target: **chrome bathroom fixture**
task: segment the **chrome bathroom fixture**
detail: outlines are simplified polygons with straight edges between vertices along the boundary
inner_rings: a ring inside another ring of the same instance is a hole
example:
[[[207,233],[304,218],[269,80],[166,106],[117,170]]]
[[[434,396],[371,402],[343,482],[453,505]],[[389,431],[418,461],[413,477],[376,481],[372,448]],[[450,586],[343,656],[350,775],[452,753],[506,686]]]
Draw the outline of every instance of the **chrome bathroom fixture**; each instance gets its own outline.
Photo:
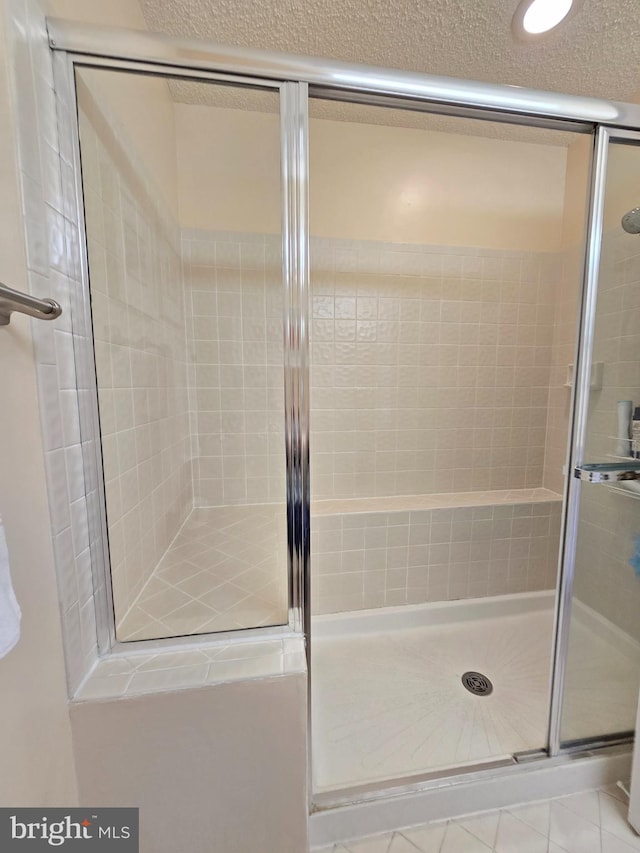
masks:
[[[640,207],[635,207],[624,215],[621,220],[621,224],[624,231],[630,234],[640,234]]]
[[[62,307],[53,299],[39,299],[11,288],[0,282],[0,326],[9,325],[11,312],[20,312],[38,319],[51,320],[58,318],[62,313]]]

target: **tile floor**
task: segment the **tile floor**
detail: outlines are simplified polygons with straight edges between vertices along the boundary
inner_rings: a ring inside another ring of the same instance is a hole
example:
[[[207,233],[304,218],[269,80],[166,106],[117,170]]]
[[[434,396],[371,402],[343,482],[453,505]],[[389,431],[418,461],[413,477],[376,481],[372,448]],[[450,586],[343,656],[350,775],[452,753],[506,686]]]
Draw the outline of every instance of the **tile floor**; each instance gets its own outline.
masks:
[[[544,747],[546,740],[550,660],[553,619],[551,608],[540,611],[424,627],[384,630],[317,638],[312,641],[314,786],[321,791],[512,756],[516,752]],[[599,734],[634,729],[640,656],[627,657],[620,649],[576,622],[572,629],[565,734],[568,740],[592,733],[596,719]],[[461,675],[470,669],[486,674],[495,686],[491,696],[471,695],[461,684]]]
[[[312,853],[486,853],[491,850],[500,853],[629,853],[640,849],[640,839],[626,821],[627,805],[626,796],[614,784],[599,790],[471,816],[325,847],[312,849]]]
[[[239,629],[286,623],[288,617],[286,539],[286,512],[280,504],[194,509],[131,608],[118,624],[117,636],[122,641],[169,637]]]

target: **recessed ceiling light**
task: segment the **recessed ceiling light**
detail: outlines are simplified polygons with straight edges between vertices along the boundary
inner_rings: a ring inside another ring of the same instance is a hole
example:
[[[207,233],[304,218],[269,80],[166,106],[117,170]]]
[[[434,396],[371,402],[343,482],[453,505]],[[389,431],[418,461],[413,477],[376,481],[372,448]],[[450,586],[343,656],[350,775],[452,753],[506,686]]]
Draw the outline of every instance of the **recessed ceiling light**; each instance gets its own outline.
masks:
[[[521,0],[513,17],[512,28],[515,35],[519,38],[525,40],[535,39],[555,28],[575,11],[581,0]]]

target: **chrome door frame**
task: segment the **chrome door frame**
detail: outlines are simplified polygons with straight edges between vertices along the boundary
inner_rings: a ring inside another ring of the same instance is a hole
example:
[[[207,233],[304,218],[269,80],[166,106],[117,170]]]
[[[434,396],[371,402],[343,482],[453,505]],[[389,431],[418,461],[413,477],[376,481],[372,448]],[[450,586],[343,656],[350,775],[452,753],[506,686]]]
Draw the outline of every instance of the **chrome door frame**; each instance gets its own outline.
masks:
[[[239,639],[267,639],[304,633],[304,579],[308,574],[309,536],[308,503],[308,427],[302,436],[298,425],[308,425],[307,354],[308,249],[300,235],[306,232],[306,216],[299,213],[301,207],[306,209],[306,85],[206,71],[158,66],[152,62],[99,58],[57,49],[52,56],[61,150],[73,169],[73,193],[66,187],[66,201],[74,226],[74,235],[67,235],[79,265],[77,275],[83,286],[71,295],[71,317],[76,368],[84,394],[79,393],[78,400],[90,537],[91,563],[94,590],[99,654],[143,649],[151,651],[192,644],[199,635],[124,642],[117,640],[109,555],[109,545],[92,322],[88,255],[86,239],[75,69],[84,67],[243,86],[278,92],[280,100],[280,124],[284,362],[285,449],[287,496],[288,615],[286,624],[209,634],[208,639],[227,643]],[[305,222],[305,232],[298,228],[299,221]]]
[[[611,143],[619,140],[640,143],[640,132],[598,126],[596,134],[592,162],[586,250],[584,259],[583,288],[574,359],[576,377],[572,391],[571,406],[572,418],[566,464],[566,475],[560,563],[562,568],[556,604],[555,643],[551,685],[551,708],[548,737],[549,755],[555,755],[578,748],[603,746],[633,737],[633,732],[623,732],[586,739],[576,746],[563,742],[561,730],[563,699],[569,643],[581,492],[584,483],[573,475],[574,470],[585,462],[584,451],[587,432],[591,377],[604,225],[604,209],[606,196],[608,157]]]
[[[578,349],[588,346],[597,282],[599,247],[597,228],[601,217],[604,139],[625,135],[625,129],[640,131],[640,105],[441,77],[315,58],[241,48],[148,33],[48,19],[50,46],[55,53],[56,84],[63,114],[71,126],[76,102],[73,81],[74,64],[280,89],[283,186],[283,270],[287,300],[285,362],[285,430],[287,462],[290,621],[282,630],[304,635],[309,653],[310,643],[309,462],[309,379],[308,300],[309,292],[308,163],[308,94],[326,98],[588,133],[598,128],[598,146],[592,165],[592,185]],[[570,557],[577,502],[567,476],[563,551],[556,598],[556,634],[550,708],[548,748],[533,757],[548,761],[575,750],[560,747],[559,733],[573,567]],[[73,215],[80,235],[84,235],[77,126],[66,143],[76,172],[76,210]],[[92,335],[86,324],[88,289],[85,241],[78,237],[85,294],[78,334]],[[584,414],[574,406],[570,458],[574,460]],[[275,629],[258,629],[215,635],[224,640],[273,635]],[[170,640],[127,642],[126,647],[163,648],[181,641]],[[462,773],[453,768],[450,778],[462,781],[470,771],[492,775],[501,771],[477,766]],[[421,790],[428,782],[424,775],[400,781],[404,789]],[[586,349],[580,352],[578,385],[588,384]],[[96,514],[101,517],[100,541],[107,541],[103,494]],[[327,805],[344,805],[347,793],[321,796]],[[376,797],[400,791],[397,783],[381,783]],[[96,555],[102,566],[101,578],[109,577],[108,554]],[[115,639],[113,628],[102,650],[124,648]],[[91,470],[100,484],[101,466],[98,447]],[[97,404],[89,422],[89,435],[97,436]],[[535,760],[522,765],[522,771],[540,764]],[[109,604],[109,582],[102,600]]]
[[[557,119],[565,130],[569,121],[584,124],[601,124],[640,129],[640,105],[608,101],[603,99],[534,90],[522,87],[485,83],[370,66],[334,60],[224,45],[204,40],[186,39],[143,31],[96,26],[50,18],[47,23],[51,48],[79,55],[144,62],[184,69],[202,70],[282,81],[302,82],[321,87],[327,92],[358,93],[364,96],[386,95],[428,102],[432,109],[476,109],[516,121],[521,117],[527,125]]]

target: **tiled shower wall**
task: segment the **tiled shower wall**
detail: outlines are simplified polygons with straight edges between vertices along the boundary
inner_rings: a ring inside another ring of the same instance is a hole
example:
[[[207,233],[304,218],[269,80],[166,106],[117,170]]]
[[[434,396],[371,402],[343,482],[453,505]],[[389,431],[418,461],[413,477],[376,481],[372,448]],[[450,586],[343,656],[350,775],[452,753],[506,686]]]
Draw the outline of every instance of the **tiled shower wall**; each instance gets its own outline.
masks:
[[[81,147],[96,360],[113,590],[116,614],[123,615],[135,599],[180,528],[192,506],[185,327],[179,229],[132,149],[114,117],[104,115],[88,87],[79,81]]]
[[[544,487],[561,494],[564,488],[564,476],[563,469],[567,456],[573,370],[579,313],[579,302],[583,254],[581,247],[563,250],[560,256],[560,286],[557,290],[554,302],[553,339],[551,358],[548,411],[543,482]]]
[[[555,298],[561,267],[560,256],[553,254],[312,239],[312,322],[311,326],[312,496],[323,499],[538,487],[543,482]],[[270,235],[192,231],[183,233],[189,343],[193,361],[191,411],[196,505],[282,500],[282,307],[279,238]]]
[[[62,109],[57,117],[52,66],[43,8],[37,0],[9,0],[6,5],[6,46],[12,96],[15,106],[20,186],[24,219],[29,292],[40,298],[52,297],[60,303],[64,312],[55,323],[31,322],[37,370],[53,545],[55,556],[68,689],[71,696],[98,657],[98,635],[104,627],[97,621],[95,600],[105,593],[102,578],[92,578],[89,541],[91,485],[84,478],[79,418],[83,382],[78,378],[74,358],[74,341],[82,336],[81,327],[73,322],[76,294],[80,292],[79,238],[70,201],[76,195],[69,139],[58,135],[58,118],[68,127],[73,117]]]
[[[313,500],[534,488],[542,486],[556,294],[561,262],[559,255],[312,239],[312,323],[311,330],[312,490]],[[283,500],[282,391],[282,306],[279,239],[268,235],[193,231],[182,232],[191,377],[190,405],[196,506]],[[344,514],[314,517],[314,608],[320,612],[538,590],[554,586],[557,567],[560,503],[550,500],[542,504],[468,507],[407,513]]]
[[[640,244],[637,237],[626,234],[620,227],[604,234],[593,359],[604,363],[602,389],[591,391],[586,448],[589,461],[607,461],[615,451],[617,427],[616,402],[632,399],[635,405],[640,405]],[[577,597],[640,642],[640,580],[628,562],[634,551],[634,538],[640,534],[640,493],[610,490],[606,485],[585,485],[582,490],[574,591]]]
[[[380,512],[324,515],[312,518],[312,604],[314,613],[329,613],[379,607],[481,597],[553,589],[556,579],[560,526],[561,501],[543,500],[534,502]]]
[[[190,411],[195,506],[208,506],[284,502],[285,493],[283,366],[283,307],[280,236],[271,235],[182,230],[182,242],[190,370]]]
[[[312,494],[315,499],[530,488],[542,485],[553,328],[553,302],[558,283],[559,257],[555,254],[314,239],[312,245],[311,405],[312,409]]]

